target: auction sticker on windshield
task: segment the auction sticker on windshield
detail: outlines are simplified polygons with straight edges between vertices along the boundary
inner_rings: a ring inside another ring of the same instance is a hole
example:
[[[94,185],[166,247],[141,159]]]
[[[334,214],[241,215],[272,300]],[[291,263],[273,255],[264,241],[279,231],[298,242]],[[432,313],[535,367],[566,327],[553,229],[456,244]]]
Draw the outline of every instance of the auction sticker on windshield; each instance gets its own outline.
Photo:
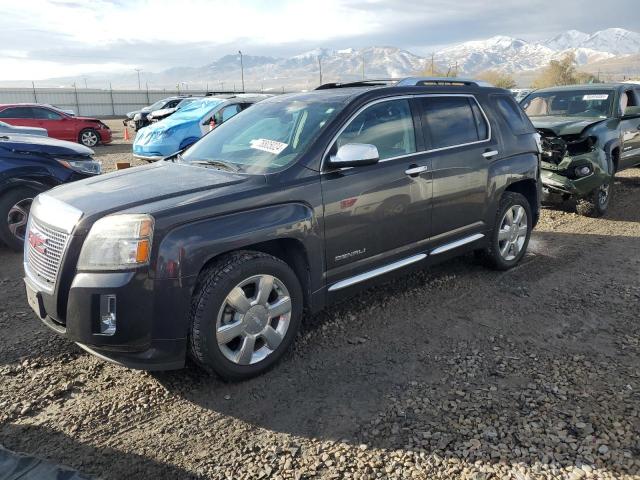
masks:
[[[607,94],[588,94],[584,95],[582,100],[585,101],[606,100],[608,99],[609,95]]]
[[[256,139],[251,141],[251,148],[260,150],[277,155],[281,153],[288,145],[288,144],[280,142],[274,140],[262,139]]]

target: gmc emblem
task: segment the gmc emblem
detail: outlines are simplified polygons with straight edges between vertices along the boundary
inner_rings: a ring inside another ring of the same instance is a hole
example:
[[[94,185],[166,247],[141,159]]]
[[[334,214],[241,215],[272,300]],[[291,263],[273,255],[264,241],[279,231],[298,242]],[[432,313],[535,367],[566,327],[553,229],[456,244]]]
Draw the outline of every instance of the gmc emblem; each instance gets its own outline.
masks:
[[[37,252],[41,254],[46,254],[46,243],[47,239],[40,234],[38,231],[29,230],[28,241],[31,247]]]

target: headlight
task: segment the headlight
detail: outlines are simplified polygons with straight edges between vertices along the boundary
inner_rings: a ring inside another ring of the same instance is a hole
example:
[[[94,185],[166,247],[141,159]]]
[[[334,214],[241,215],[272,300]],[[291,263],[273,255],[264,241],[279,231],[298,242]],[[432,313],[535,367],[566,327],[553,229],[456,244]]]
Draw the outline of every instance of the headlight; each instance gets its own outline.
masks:
[[[59,163],[65,167],[78,172],[88,174],[92,174],[96,175],[101,173],[101,162],[93,160],[74,160],[56,159]]]
[[[92,227],[83,245],[78,263],[78,270],[115,270],[130,269],[148,264],[150,256],[154,224],[153,216],[142,214],[116,214],[99,219]]]
[[[140,113],[136,113],[133,117],[133,120],[136,121],[140,120],[141,119],[141,115]]]

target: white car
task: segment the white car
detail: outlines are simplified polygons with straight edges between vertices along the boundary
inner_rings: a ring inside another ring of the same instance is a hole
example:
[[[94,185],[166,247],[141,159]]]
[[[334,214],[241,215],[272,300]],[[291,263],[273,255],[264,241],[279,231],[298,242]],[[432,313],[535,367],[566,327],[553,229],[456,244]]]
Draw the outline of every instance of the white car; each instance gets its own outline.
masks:
[[[32,135],[43,136],[47,137],[48,133],[46,129],[37,127],[17,126],[10,125],[4,122],[0,121],[0,135],[5,134],[11,134]]]

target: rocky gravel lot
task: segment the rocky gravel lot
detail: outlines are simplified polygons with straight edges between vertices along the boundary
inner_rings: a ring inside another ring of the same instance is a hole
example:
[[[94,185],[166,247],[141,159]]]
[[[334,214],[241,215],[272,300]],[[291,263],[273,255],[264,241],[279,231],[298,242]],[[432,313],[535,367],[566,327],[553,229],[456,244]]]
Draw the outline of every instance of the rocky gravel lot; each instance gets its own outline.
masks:
[[[640,206],[640,168],[618,174],[613,208],[605,219],[587,219],[562,210],[546,210],[533,236],[528,256],[520,266],[508,272],[493,272],[476,263],[471,255],[398,278],[315,316],[306,318],[295,348],[276,369],[261,377],[241,384],[226,384],[190,365],[186,370],[154,374],[127,370],[96,359],[47,330],[30,312],[22,289],[21,256],[0,247],[0,444],[12,450],[31,453],[103,478],[326,479],[412,478],[425,479],[640,479]],[[129,145],[120,142],[95,149],[109,171],[117,161],[131,161]]]

